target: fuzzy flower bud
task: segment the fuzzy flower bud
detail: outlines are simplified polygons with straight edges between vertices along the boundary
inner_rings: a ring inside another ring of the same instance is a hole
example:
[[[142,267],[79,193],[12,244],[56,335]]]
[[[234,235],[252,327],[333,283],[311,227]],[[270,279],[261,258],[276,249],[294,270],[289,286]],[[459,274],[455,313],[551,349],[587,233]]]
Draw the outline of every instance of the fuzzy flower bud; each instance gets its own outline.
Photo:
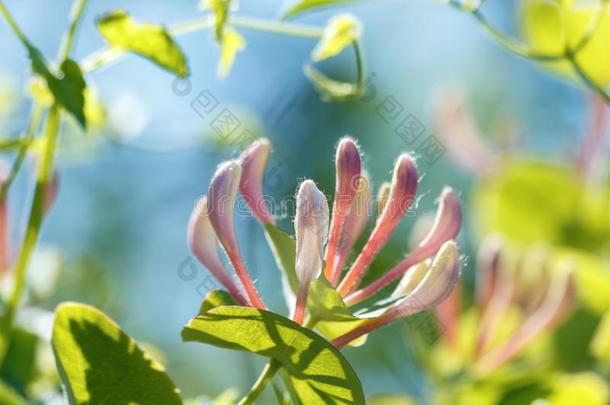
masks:
[[[334,262],[337,249],[340,240],[343,227],[353,199],[357,192],[361,175],[361,164],[360,153],[354,140],[346,136],[339,143],[336,155],[336,185],[333,206],[333,212],[327,251],[326,254],[326,265],[325,276],[335,284],[340,274],[337,274]]]
[[[219,166],[211,182],[208,193],[207,206],[210,220],[218,238],[225,250],[245,290],[252,305],[258,308],[264,309],[265,307],[261,300],[247,271],[246,267],[240,254],[234,230],[234,208],[241,177],[241,165],[236,161],[231,161],[223,163]]]
[[[242,169],[242,175],[239,187],[243,197],[257,219],[264,224],[270,224],[274,223],[274,219],[270,213],[264,198],[263,187],[263,178],[268,157],[271,149],[270,143],[267,139],[263,138],[256,141],[247,149],[241,154],[240,158]]]
[[[416,192],[418,179],[417,171],[413,162],[409,155],[403,154],[398,159],[395,166],[388,199],[381,214],[376,222],[375,226],[367,242],[348,273],[339,287],[339,292],[344,296],[354,291],[358,286],[365,272],[372,261],[378,253],[385,245],[393,233],[397,225],[406,213],[412,202]]]
[[[294,318],[296,322],[302,323],[310,284],[317,277],[322,265],[322,253],[328,232],[329,210],[327,200],[323,193],[319,191],[314,182],[306,179],[300,186],[297,196],[297,208],[295,221],[296,243],[296,272],[300,282],[297,294],[297,300]]]

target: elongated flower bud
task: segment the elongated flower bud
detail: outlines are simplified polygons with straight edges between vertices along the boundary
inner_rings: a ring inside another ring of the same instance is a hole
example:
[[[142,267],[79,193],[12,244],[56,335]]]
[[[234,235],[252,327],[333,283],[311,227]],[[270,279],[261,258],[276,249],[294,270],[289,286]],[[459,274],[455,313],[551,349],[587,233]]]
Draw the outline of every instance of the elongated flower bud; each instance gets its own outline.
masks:
[[[217,237],[210,221],[207,206],[207,198],[203,197],[198,202],[191,215],[188,226],[187,233],[187,237],[188,243],[193,253],[197,258],[220,282],[231,294],[236,301],[243,305],[247,305],[247,300],[227,272],[218,254]]]
[[[354,245],[361,235],[365,228],[368,222],[370,214],[371,199],[369,187],[369,183],[366,177],[362,176],[360,180],[360,185],[357,193],[352,201],[349,213],[346,218],[334,263],[334,268],[332,273],[335,278],[331,280],[332,284],[336,284],[347,261]]]
[[[410,156],[405,154],[400,156],[396,163],[395,167],[388,200],[367,242],[338,289],[340,293],[344,296],[352,292],[356,289],[369,265],[377,254],[385,245],[393,233],[399,222],[406,213],[415,195],[418,182],[417,171]]]
[[[335,346],[340,347],[359,337],[398,319],[415,314],[424,310],[434,307],[446,299],[454,288],[460,276],[460,265],[459,252],[456,244],[452,241],[448,241],[442,246],[424,277],[410,293],[387,309],[383,314],[364,323],[360,326],[347,334],[332,341]]]
[[[240,158],[242,169],[242,175],[240,183],[240,192],[256,218],[263,224],[273,224],[274,220],[268,209],[263,191],[263,179],[266,165],[271,148],[270,143],[267,139],[263,138],[256,141],[247,149],[241,154]]]
[[[215,174],[211,182],[208,193],[207,206],[210,220],[220,242],[224,248],[241,282],[252,305],[258,308],[264,309],[265,307],[256,290],[240,254],[234,230],[234,209],[236,198],[241,176],[241,165],[236,161],[229,161],[220,165]]]
[[[451,188],[445,187],[441,194],[440,199],[439,206],[434,224],[428,234],[412,252],[396,266],[383,276],[366,287],[346,297],[345,301],[349,305],[353,305],[373,295],[400,277],[412,266],[434,255],[446,241],[454,239],[457,235],[461,226],[462,218],[461,205],[457,197]]]
[[[304,315],[308,291],[311,283],[317,276],[321,270],[323,249],[328,233],[329,210],[327,200],[323,193],[319,191],[314,182],[306,179],[300,186],[297,196],[297,208],[295,220],[296,246],[296,272],[300,282],[297,293],[297,299],[294,318],[296,322],[302,323]]]
[[[361,164],[360,153],[354,140],[346,137],[341,140],[337,149],[336,160],[336,185],[333,206],[333,212],[330,233],[326,255],[326,266],[325,275],[330,281],[338,279],[338,275],[333,273],[335,267],[334,263],[336,252],[338,246],[346,216],[347,216],[353,199],[357,192],[361,175]]]

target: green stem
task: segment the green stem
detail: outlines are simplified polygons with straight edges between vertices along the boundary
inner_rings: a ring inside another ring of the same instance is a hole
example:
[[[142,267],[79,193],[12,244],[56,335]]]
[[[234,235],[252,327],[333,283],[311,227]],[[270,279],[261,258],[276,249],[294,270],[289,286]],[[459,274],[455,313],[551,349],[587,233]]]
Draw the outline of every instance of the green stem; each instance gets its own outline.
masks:
[[[568,50],[566,53],[567,60],[571,63],[572,67],[577,75],[581,78],[586,85],[597,93],[603,98],[606,103],[610,104],[610,94],[600,85],[593,80],[584,69],[580,65],[576,59],[576,55],[572,51]]]
[[[66,34],[62,43],[59,54],[59,60],[62,61],[68,59],[78,25],[82,17],[86,4],[88,0],[75,0],[72,9],[69,29]]]
[[[243,398],[239,401],[238,405],[246,405],[253,404],[254,402],[260,395],[264,390],[267,385],[272,379],[273,377],[281,367],[280,363],[277,360],[271,359],[267,364],[261,373],[259,377],[252,387],[249,393]]]
[[[28,264],[38,239],[44,211],[45,196],[48,183],[52,175],[53,162],[60,123],[60,107],[55,103],[50,109],[43,139],[45,143],[38,166],[35,190],[25,235],[14,270],[14,281],[13,288],[6,305],[6,311],[0,323],[0,366],[3,362],[10,339],[16,311],[20,302],[25,287],[26,275]]]
[[[0,0],[0,12],[4,17],[12,30],[25,47],[29,49],[31,46],[29,41],[25,35],[21,30],[12,16],[4,4],[3,0]]]
[[[313,39],[319,39],[323,34],[323,29],[318,27],[314,27],[300,24],[288,23],[277,21],[234,15],[229,17],[229,23],[238,27],[276,34]]]
[[[0,201],[5,199],[9,190],[21,168],[26,158],[28,149],[31,144],[38,129],[43,110],[43,109],[38,103],[34,101],[32,106],[32,110],[26,134],[24,138],[14,140],[15,142],[19,142],[19,150],[16,158],[11,168],[8,178],[5,180],[0,189]]]

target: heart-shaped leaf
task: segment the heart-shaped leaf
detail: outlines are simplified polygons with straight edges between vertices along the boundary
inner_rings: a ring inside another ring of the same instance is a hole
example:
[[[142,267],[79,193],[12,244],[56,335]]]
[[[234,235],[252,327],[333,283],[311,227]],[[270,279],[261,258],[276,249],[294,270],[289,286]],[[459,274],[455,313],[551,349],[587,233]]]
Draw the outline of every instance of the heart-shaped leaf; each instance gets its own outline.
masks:
[[[76,303],[64,303],[57,308],[53,330],[52,343],[57,365],[61,379],[65,386],[70,404],[135,404],[146,405],[169,404],[183,404],[178,390],[165,372],[164,368],[138,347],[135,341],[123,332],[115,323],[99,310],[87,305]]]
[[[64,60],[60,67],[62,77],[60,78],[51,72],[46,63],[44,58],[38,49],[34,47],[29,47],[28,52],[31,62],[32,71],[44,79],[55,101],[65,108],[72,115],[73,115],[82,127],[86,128],[86,120],[84,111],[85,105],[85,98],[84,94],[86,86],[81,70],[78,64],[70,59]]]
[[[123,10],[117,10],[109,13],[97,20],[97,28],[110,45],[119,49],[135,53],[174,73],[180,77],[185,77],[189,74],[186,57],[180,48],[165,28],[157,25],[136,22]]]
[[[280,363],[288,375],[288,379],[296,392],[299,400],[305,404],[323,403],[328,404],[365,404],[364,397],[360,381],[351,366],[337,349],[319,335],[278,314],[253,308],[233,306],[219,306],[192,319],[182,331],[183,341],[195,341],[233,350],[246,351],[270,358]]]

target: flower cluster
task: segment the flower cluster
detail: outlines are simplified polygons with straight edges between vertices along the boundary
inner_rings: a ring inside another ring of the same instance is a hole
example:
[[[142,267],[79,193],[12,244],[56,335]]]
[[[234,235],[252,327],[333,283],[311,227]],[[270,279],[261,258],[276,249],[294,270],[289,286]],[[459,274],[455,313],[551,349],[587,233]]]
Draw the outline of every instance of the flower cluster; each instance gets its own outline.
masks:
[[[413,159],[407,154],[400,155],[396,161],[391,182],[382,184],[377,197],[375,215],[371,209],[373,202],[368,178],[362,167],[360,150],[353,139],[346,137],[339,142],[336,153],[336,186],[331,210],[325,196],[311,179],[304,180],[298,188],[294,223],[296,239],[294,272],[298,279],[292,319],[302,325],[307,317],[307,299],[312,282],[319,277],[324,277],[348,307],[381,295],[396,281],[400,281],[397,288],[383,298],[391,297],[386,306],[348,333],[333,340],[335,346],[340,347],[365,334],[390,322],[435,306],[447,298],[459,279],[460,271],[460,256],[454,240],[461,226],[461,205],[455,193],[447,186],[441,193],[435,221],[416,247],[402,260],[376,280],[361,288],[361,283],[371,264],[393,235],[399,223],[411,206],[416,194],[418,175]],[[263,178],[271,147],[267,139],[259,139],[243,152],[239,159],[221,163],[211,181],[207,196],[200,200],[192,213],[188,228],[188,240],[193,253],[223,285],[240,305],[267,309],[249,275],[239,249],[234,229],[233,212],[238,191],[258,221],[265,226],[274,226],[274,219],[264,199]],[[347,266],[356,241],[361,237],[371,219],[374,226],[365,244],[351,264]],[[229,274],[219,255],[218,244],[222,246],[236,274],[239,284]]]

